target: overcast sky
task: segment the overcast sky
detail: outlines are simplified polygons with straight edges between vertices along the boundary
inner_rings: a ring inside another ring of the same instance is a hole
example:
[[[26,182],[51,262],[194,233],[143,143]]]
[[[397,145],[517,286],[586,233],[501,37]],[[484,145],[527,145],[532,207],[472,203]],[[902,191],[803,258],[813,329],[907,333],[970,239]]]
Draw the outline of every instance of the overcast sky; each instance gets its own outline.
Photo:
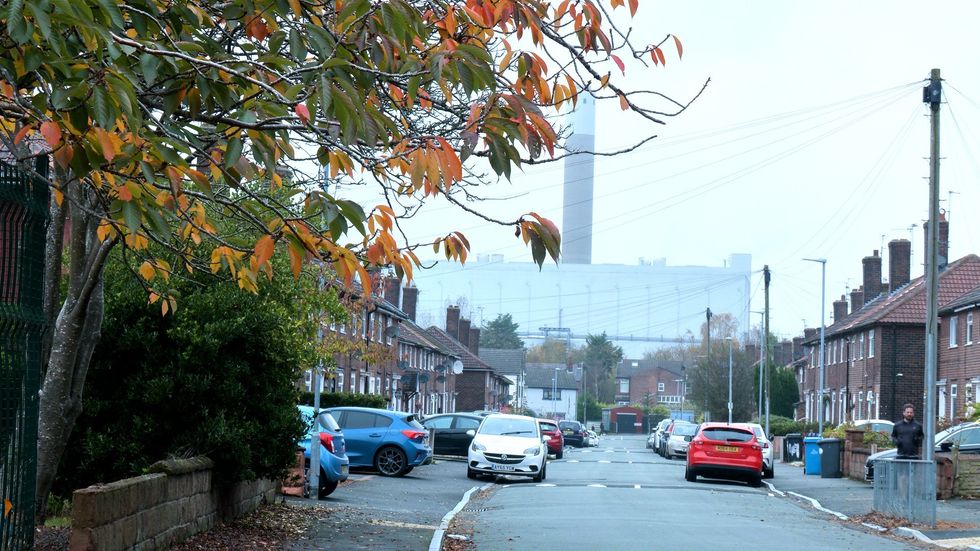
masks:
[[[660,138],[629,155],[596,159],[593,263],[636,264],[639,258],[665,258],[669,265],[722,265],[730,253],[751,253],[754,271],[768,263],[772,271],[771,312],[772,331],[787,338],[801,333],[804,326],[820,326],[820,265],[802,261],[802,257],[827,258],[826,323],[833,323],[831,301],[861,284],[861,259],[884,245],[883,274],[888,274],[887,241],[898,238],[912,239],[912,278],[922,275],[923,222],[927,215],[928,108],[921,102],[921,89],[932,67],[943,70],[941,207],[949,211],[951,260],[980,251],[980,222],[972,212],[980,194],[980,148],[975,137],[980,129],[980,2],[925,2],[643,1],[632,33],[639,42],[655,42],[672,32],[684,45],[683,61],[668,47],[666,69],[627,63],[629,87],[657,90],[684,102],[711,78],[707,91],[688,110],[659,127],[622,114],[616,102],[599,103],[595,140],[599,150],[614,150],[651,131]],[[532,209],[561,224],[562,165],[529,168],[494,187],[493,195],[508,199],[483,206],[506,219]],[[437,207],[437,218],[420,218],[414,230],[424,240],[452,227],[466,232],[475,254],[503,254],[507,260],[528,261],[531,253],[507,230]],[[762,310],[761,273],[753,277],[752,310]]]

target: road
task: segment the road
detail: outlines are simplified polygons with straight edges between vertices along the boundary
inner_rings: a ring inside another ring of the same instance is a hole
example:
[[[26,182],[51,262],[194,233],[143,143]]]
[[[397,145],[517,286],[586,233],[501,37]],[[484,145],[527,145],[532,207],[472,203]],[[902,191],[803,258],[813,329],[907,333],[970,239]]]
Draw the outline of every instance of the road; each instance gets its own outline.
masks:
[[[500,477],[475,481],[466,479],[464,462],[444,461],[415,469],[408,477],[391,479],[366,473],[356,474],[321,505],[331,508],[329,516],[318,524],[313,538],[295,549],[379,549],[426,550],[443,517],[459,503],[465,492],[475,486],[484,488],[456,515],[451,530],[471,539],[465,550],[577,549],[599,547],[610,549],[683,549],[697,547],[739,547],[780,550],[802,546],[815,549],[914,550],[922,548],[864,532],[770,492],[766,487],[756,489],[740,483],[699,479],[696,484],[684,481],[684,460],[665,460],[646,448],[644,436],[603,436],[599,448],[581,449],[566,448],[564,459],[549,461],[547,481],[537,484],[528,479]],[[778,488],[780,469],[777,463],[775,483]]]

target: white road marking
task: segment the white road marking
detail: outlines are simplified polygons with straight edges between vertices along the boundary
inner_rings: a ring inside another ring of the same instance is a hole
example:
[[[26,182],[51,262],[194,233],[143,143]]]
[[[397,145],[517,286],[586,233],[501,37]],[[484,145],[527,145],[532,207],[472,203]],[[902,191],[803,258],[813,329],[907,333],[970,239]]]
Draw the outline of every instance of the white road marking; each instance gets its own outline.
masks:
[[[578,460],[568,460],[564,462],[573,463],[577,463],[580,461]]]
[[[600,488],[606,488],[606,486],[601,484],[591,484],[587,486],[589,487]]]
[[[535,485],[538,487],[554,487],[558,486],[555,484],[543,483]]]
[[[605,464],[611,463],[611,461],[607,460],[599,460],[598,463],[607,463]]]
[[[634,489],[641,489],[641,485],[639,484],[635,484],[634,487]]]
[[[789,494],[804,500],[810,502],[813,507],[819,510],[835,516],[842,520],[848,520],[849,517],[843,514],[823,507],[818,500],[809,497],[795,492],[790,491]]]

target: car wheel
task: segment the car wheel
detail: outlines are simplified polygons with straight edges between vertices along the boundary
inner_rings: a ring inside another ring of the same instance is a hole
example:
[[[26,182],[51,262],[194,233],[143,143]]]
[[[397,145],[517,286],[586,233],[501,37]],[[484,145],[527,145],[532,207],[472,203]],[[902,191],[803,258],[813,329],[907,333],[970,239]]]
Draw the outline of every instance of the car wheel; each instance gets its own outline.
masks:
[[[759,488],[762,484],[762,475],[751,478],[749,481],[749,485],[754,488]]]
[[[319,486],[318,497],[321,501],[326,498],[331,494],[332,494],[339,484],[339,481],[331,481],[326,479],[325,475],[321,471]]]
[[[546,475],[546,466],[547,462],[546,461],[542,463],[542,466],[537,474],[533,476],[533,481],[540,483],[545,479]]]
[[[556,459],[562,459],[563,457],[563,448],[557,451],[555,455],[556,455]]]
[[[472,469],[468,467],[467,468],[467,477],[470,479],[477,479],[478,473]]]
[[[773,469],[769,468],[771,469],[764,469],[763,474],[763,478],[767,479],[771,479],[774,477],[774,473]]]
[[[380,449],[376,454],[374,465],[377,471],[383,476],[402,476],[408,469],[407,459],[405,453],[399,448],[392,446],[387,446]]]
[[[689,468],[685,470],[685,479],[689,482],[695,482],[697,478],[697,475],[692,471]]]

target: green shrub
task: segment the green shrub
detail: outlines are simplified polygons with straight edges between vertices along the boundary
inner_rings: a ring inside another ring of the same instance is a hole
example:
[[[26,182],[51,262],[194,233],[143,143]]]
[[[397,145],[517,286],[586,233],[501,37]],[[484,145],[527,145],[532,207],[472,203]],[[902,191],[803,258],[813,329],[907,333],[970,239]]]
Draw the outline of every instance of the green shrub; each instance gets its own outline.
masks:
[[[877,446],[878,449],[890,449],[895,447],[895,446],[891,439],[890,435],[879,432],[869,431],[864,434],[862,441],[865,446],[869,447],[873,444]]]
[[[363,407],[384,409],[388,406],[385,397],[373,394],[363,394],[344,392],[338,392],[334,393],[321,393],[320,400],[320,408],[328,408],[345,406],[356,407]],[[302,392],[299,404],[313,406],[313,392]]]
[[[781,416],[771,415],[769,425],[771,434],[774,436],[784,436],[790,433],[801,433],[801,424],[789,418]],[[761,423],[764,427],[764,418]]]
[[[849,422],[830,428],[825,428],[823,435],[824,438],[832,438],[845,439],[846,435],[846,430],[854,428],[853,422]]]

